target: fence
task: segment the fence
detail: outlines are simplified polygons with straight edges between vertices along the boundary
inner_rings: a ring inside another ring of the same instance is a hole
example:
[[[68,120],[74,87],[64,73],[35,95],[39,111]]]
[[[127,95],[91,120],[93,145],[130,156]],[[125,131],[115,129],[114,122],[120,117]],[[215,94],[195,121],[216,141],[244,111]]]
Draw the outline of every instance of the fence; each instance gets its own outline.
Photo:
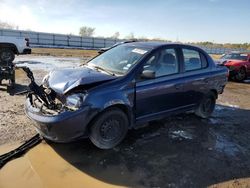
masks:
[[[229,53],[233,51],[237,51],[242,52],[246,51],[246,49],[240,48],[214,48],[210,47],[212,48],[202,46],[198,46],[201,48],[207,52],[207,53],[212,54],[224,54]]]
[[[7,36],[24,37],[28,37],[30,40],[30,45],[36,47],[34,46],[55,47],[62,47],[81,48],[85,48],[96,49],[100,48],[109,47],[122,40],[119,40],[106,38],[88,37],[83,37],[71,35],[56,34],[50,33],[45,33],[29,31],[15,30],[4,29],[0,29],[0,36]]]
[[[119,40],[107,38],[87,37],[83,37],[72,35],[55,34],[51,33],[46,33],[30,31],[14,30],[4,29],[0,29],[0,36],[8,36],[23,37],[27,37],[30,39],[30,43],[31,47],[52,47],[73,48],[95,49],[98,49],[111,46],[118,42],[120,42],[123,40]],[[210,48],[202,46],[199,46],[202,48],[206,51],[211,54],[223,54],[227,53],[231,51],[243,51],[246,49],[240,49],[218,48]]]

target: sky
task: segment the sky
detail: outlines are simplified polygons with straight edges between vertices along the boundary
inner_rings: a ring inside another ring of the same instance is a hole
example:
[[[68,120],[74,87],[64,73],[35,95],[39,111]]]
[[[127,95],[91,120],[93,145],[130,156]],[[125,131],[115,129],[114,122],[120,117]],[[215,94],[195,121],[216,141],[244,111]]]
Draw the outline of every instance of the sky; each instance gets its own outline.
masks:
[[[161,38],[174,41],[189,42],[207,41],[219,43],[250,43],[250,0],[49,0],[0,0],[0,20],[11,24],[18,25],[20,29],[26,30],[26,29],[43,32],[70,34],[78,34],[81,26],[95,27],[95,36],[102,36],[107,37],[111,36],[116,32],[120,32],[120,38],[124,38],[133,32],[136,37]]]

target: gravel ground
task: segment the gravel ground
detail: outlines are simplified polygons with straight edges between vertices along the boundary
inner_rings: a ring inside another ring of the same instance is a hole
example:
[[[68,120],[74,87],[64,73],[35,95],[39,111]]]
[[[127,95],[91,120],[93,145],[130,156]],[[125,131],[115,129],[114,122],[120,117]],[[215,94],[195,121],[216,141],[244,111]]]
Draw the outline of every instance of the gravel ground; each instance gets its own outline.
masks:
[[[114,183],[110,176],[121,172],[108,172],[104,177],[103,173],[96,173],[102,170],[107,170],[108,166],[126,167],[130,173],[135,173],[139,179],[139,185],[131,185],[122,180],[117,179],[115,183],[120,185],[134,187],[204,187],[231,180],[238,178],[243,178],[250,177],[250,125],[249,121],[250,113],[250,81],[243,83],[239,83],[229,82],[225,90],[224,94],[219,97],[215,111],[210,119],[204,120],[198,118],[191,114],[184,114],[168,118],[159,122],[152,123],[146,127],[130,131],[122,144],[112,150],[106,151],[97,150],[90,142],[85,140],[72,144],[51,144],[55,151],[61,155],[66,160],[77,168],[87,173],[96,178],[107,182]],[[36,133],[31,122],[24,114],[24,107],[25,95],[12,95],[18,92],[26,89],[29,82],[22,70],[17,70],[17,85],[16,90],[7,92],[5,86],[0,86],[0,145],[3,144],[20,142],[30,137]],[[34,69],[34,74],[39,82],[49,69],[43,68],[42,70]],[[80,58],[79,63],[85,61]]]

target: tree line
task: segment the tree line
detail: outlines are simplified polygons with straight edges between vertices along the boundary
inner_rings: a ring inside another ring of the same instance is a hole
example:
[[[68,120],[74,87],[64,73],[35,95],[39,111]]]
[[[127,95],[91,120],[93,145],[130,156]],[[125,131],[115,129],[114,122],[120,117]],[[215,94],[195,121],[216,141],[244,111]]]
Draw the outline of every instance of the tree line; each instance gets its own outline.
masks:
[[[207,42],[199,42],[187,43],[190,44],[207,47],[210,48],[228,48],[232,49],[233,48],[250,50],[250,43],[227,43],[223,44],[206,41]],[[158,41],[169,42],[173,42],[173,41],[160,38],[157,38],[149,39],[146,37],[136,37],[132,31],[131,33],[124,38],[125,39],[130,40],[149,41]],[[94,35],[95,29],[95,28],[84,26],[79,29],[79,34],[80,36],[91,37]],[[108,37],[114,39],[119,39],[120,35],[120,33],[118,32],[115,32],[112,36]]]

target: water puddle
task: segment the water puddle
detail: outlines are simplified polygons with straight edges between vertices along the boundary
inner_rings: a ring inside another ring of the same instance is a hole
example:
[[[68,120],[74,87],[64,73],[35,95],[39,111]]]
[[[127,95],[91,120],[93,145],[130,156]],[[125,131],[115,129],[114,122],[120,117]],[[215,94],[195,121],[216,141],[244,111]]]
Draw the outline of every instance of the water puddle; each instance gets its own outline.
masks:
[[[225,109],[226,108],[220,105],[216,105],[215,108],[216,111],[221,111]]]
[[[226,154],[228,156],[234,157],[242,151],[241,147],[237,144],[235,143],[224,135],[218,133],[211,130],[209,131],[210,137],[211,137],[215,140],[214,144],[213,149],[219,152]]]
[[[215,147],[216,150],[224,153],[230,156],[236,156],[238,152],[240,152],[236,144],[230,141],[225,138],[222,137],[222,136],[218,136],[220,137],[217,137]]]
[[[34,56],[30,55],[32,56],[19,56],[15,59],[14,63],[17,67],[22,66],[26,66],[30,68],[32,70],[41,70],[50,71],[54,69],[72,67],[76,67],[87,62],[90,59],[88,58],[81,58],[63,57],[43,56]]]
[[[250,79],[248,79],[246,80],[242,81],[245,83],[250,83]]]
[[[216,105],[215,110],[221,111],[222,110],[229,109],[230,107],[230,110],[235,110],[240,108],[240,106],[232,104],[228,102],[220,102],[218,103],[220,104]]]
[[[183,130],[173,130],[175,131],[171,131],[169,132],[169,136],[171,139],[178,140],[192,140],[193,138],[193,134],[190,133],[190,132]]]

